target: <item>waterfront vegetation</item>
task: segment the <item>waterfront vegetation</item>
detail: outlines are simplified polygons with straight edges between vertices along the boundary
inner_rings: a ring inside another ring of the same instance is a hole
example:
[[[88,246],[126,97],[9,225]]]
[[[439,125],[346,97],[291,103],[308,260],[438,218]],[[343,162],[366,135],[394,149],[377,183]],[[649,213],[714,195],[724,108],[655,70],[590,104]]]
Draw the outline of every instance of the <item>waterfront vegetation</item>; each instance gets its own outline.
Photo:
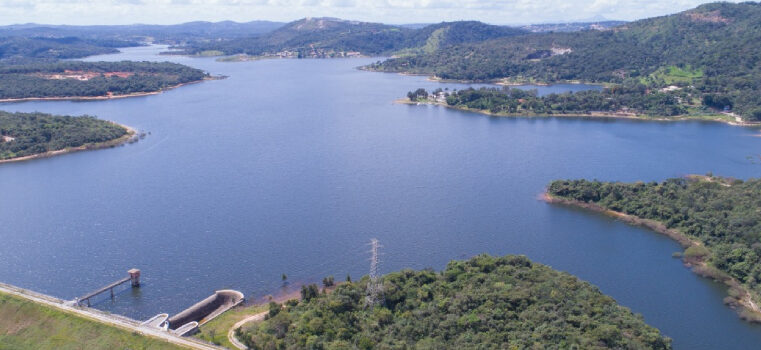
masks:
[[[522,349],[526,348],[631,349],[671,349],[671,341],[654,328],[646,325],[640,316],[617,304],[615,300],[603,294],[595,287],[570,275],[533,262],[523,256],[494,257],[482,254],[467,261],[451,261],[443,272],[405,270],[382,276],[382,301],[374,307],[365,306],[368,278],[355,282],[340,283],[332,293],[309,293],[309,288],[304,288],[301,301],[289,301],[282,307],[271,307],[267,321],[247,325],[236,331],[237,337],[252,349],[291,349],[298,348],[321,349]]]
[[[689,246],[684,254],[687,261],[698,265],[698,272],[722,280],[727,276],[732,277],[748,290],[756,304],[761,300],[761,239],[761,179],[739,180],[710,176],[671,179],[661,182],[633,183],[606,182],[582,180],[565,180],[552,182],[548,188],[549,195],[585,203],[593,203],[607,209],[645,219],[654,220],[685,235],[697,243]],[[731,288],[726,302],[734,304],[741,302],[744,297],[742,289]],[[743,310],[742,317],[758,320],[758,315],[754,315],[747,310]]]
[[[48,307],[14,296],[0,292],[0,349],[28,350],[118,349],[175,350],[184,349],[161,340],[147,337],[137,333],[114,327],[59,310]]]
[[[705,106],[719,110],[730,110],[750,121],[761,121],[761,55],[761,3],[744,2],[739,4],[727,3],[708,4],[678,14],[636,21],[607,31],[587,31],[571,33],[542,33],[512,36],[479,42],[454,45],[438,50],[395,58],[368,66],[371,70],[428,74],[444,79],[479,81],[541,82],[548,83],[571,81],[631,85],[635,83],[643,84],[652,92],[674,85],[686,90]]]
[[[58,116],[40,113],[10,113],[0,111],[0,160],[3,160],[77,147],[97,144],[118,139],[125,136],[129,131],[125,128],[116,124],[89,116],[74,117],[70,116]]]
[[[35,62],[0,66],[0,99],[48,98],[67,97],[102,97],[154,92],[182,84],[205,79],[208,75],[201,70],[178,64],[166,62],[86,62],[66,61],[68,62],[44,63]]]
[[[682,93],[683,98],[671,93],[660,92],[650,93],[644,84],[629,84],[604,89],[600,91],[592,90],[573,93],[551,94],[539,97],[536,90],[525,90],[513,88],[491,88],[469,89],[447,92],[440,89],[430,93],[423,89],[409,92],[407,96],[412,102],[439,102],[455,108],[483,111],[496,115],[591,115],[597,113],[625,115],[629,116],[640,115],[655,117],[670,117],[688,114],[688,108],[679,102],[689,98],[688,94]],[[710,111],[696,107],[699,112],[710,113]]]

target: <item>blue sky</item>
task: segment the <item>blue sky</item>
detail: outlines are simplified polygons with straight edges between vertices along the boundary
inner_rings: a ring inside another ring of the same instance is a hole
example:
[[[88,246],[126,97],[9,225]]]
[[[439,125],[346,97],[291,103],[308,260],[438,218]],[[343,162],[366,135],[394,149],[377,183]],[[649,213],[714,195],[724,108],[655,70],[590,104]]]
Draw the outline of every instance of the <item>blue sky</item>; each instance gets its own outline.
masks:
[[[603,17],[609,19],[632,20],[668,14],[692,8],[709,1],[692,0],[460,0],[0,0],[0,25],[30,22],[52,24],[131,24],[135,23],[170,24],[199,20],[210,21],[230,20],[239,21],[262,20],[289,21],[301,18],[326,16],[365,21],[392,23],[426,23],[457,20],[476,20],[496,24],[522,24],[581,20]]]

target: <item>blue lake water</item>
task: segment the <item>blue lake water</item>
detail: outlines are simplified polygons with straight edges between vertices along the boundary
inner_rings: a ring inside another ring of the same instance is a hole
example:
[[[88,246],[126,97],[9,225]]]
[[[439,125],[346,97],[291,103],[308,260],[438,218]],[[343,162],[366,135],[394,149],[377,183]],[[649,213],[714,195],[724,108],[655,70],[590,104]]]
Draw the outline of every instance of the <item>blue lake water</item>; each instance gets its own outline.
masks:
[[[234,288],[256,297],[279,292],[283,272],[293,284],[316,281],[327,275],[360,277],[369,270],[368,240],[377,238],[382,242],[381,273],[409,267],[442,269],[450,259],[464,259],[483,252],[499,255],[520,254],[591,282],[673,338],[676,349],[760,349],[761,327],[744,323],[722,303],[725,288],[695,275],[670,255],[680,247],[665,237],[597,214],[544,203],[536,198],[551,180],[561,178],[594,178],[602,180],[649,181],[707,172],[742,178],[759,177],[761,166],[747,159],[761,153],[760,131],[708,122],[657,122],[572,118],[494,118],[431,106],[396,105],[391,101],[417,88],[464,88],[468,85],[435,83],[420,77],[364,72],[354,68],[373,59],[333,60],[268,60],[240,63],[219,63],[211,59],[156,56],[157,48],[135,48],[121,54],[91,58],[169,60],[188,64],[230,78],[190,85],[154,96],[91,102],[54,101],[0,104],[0,110],[98,115],[151,133],[143,141],[127,146],[0,166],[0,280],[69,299],[123,276],[129,267],[142,269],[144,287],[121,292],[113,301],[103,297],[95,307],[136,318],[146,318],[160,312],[176,313],[220,288]],[[537,87],[540,93],[586,88],[574,86]]]

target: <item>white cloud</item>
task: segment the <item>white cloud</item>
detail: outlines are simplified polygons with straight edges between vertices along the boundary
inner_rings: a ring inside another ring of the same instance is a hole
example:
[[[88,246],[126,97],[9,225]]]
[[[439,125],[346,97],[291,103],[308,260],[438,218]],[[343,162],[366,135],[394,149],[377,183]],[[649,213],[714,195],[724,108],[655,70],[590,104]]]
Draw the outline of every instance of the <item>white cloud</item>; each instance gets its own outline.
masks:
[[[667,14],[691,8],[708,1],[703,0],[475,0],[0,0],[0,24],[10,24],[31,22],[57,24],[115,24],[148,23],[170,24],[196,20],[218,21],[223,20],[249,21],[258,19],[288,21],[304,17],[327,16],[368,21],[391,23],[419,23],[471,19],[498,24],[516,24],[580,20],[601,16],[611,19],[631,20]]]

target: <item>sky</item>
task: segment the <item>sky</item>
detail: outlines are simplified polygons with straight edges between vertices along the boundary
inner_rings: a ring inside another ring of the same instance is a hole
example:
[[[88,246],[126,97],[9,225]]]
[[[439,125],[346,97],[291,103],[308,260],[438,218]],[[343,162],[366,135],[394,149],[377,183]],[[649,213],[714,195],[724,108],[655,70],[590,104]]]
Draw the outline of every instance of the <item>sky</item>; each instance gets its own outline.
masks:
[[[428,23],[459,20],[476,20],[493,24],[523,24],[574,21],[596,19],[632,20],[674,13],[695,7],[710,1],[699,0],[366,0],[0,0],[0,25],[31,23],[84,25],[103,24],[174,24],[192,21],[214,21],[231,20],[241,22],[256,20],[266,20],[287,22],[305,17],[336,17],[346,19],[394,24],[417,23]]]

